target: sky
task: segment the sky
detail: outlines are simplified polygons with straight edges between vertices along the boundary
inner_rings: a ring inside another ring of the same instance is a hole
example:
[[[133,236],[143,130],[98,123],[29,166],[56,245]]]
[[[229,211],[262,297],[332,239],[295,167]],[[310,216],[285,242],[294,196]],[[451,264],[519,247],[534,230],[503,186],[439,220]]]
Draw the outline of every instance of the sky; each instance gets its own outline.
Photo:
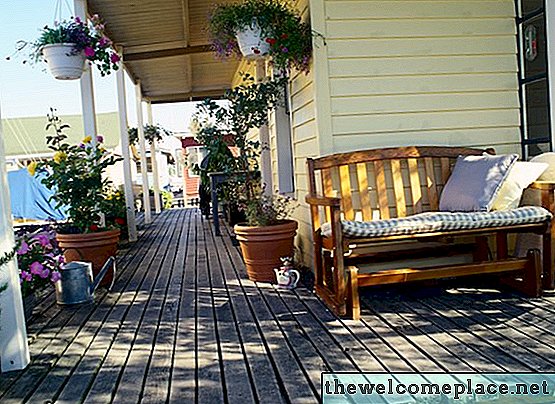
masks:
[[[0,104],[2,118],[33,116],[46,116],[51,107],[57,108],[59,115],[81,114],[81,100],[79,80],[65,81],[56,80],[40,65],[31,66],[22,63],[24,54],[6,61],[6,57],[14,54],[16,43],[21,40],[34,41],[38,35],[40,28],[48,24],[52,25],[55,18],[57,0],[0,0]],[[173,104],[153,105],[153,113],[154,121],[175,132],[188,131],[190,115],[194,110],[194,103],[175,103]],[[96,113],[117,111],[116,78],[114,73],[102,78],[95,67],[93,76]],[[136,126],[136,117],[134,91],[131,81],[127,80],[127,97],[129,126]],[[62,0],[63,9],[62,18],[67,18],[72,15],[65,4],[73,5],[73,0]]]

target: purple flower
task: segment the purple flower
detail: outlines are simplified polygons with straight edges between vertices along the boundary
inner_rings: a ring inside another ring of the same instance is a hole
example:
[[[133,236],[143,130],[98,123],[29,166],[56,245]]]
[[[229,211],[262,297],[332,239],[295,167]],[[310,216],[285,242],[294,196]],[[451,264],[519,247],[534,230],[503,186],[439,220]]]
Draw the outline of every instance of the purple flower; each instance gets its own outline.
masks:
[[[81,18],[77,17],[74,18],[74,19],[77,24],[81,24]]]
[[[17,252],[18,255],[23,255],[29,252],[30,249],[28,244],[26,241],[22,241],[21,245]]]
[[[110,59],[113,64],[118,63],[120,60],[121,59],[119,55],[115,53],[113,53],[110,55]]]
[[[282,51],[283,53],[287,53],[288,52],[288,48],[286,47],[282,47]]]
[[[94,57],[95,55],[95,51],[92,47],[88,46],[84,48],[84,52],[86,57]]]
[[[58,255],[58,263],[62,264],[65,263],[65,259],[64,256],[60,255],[59,257]]]
[[[109,45],[110,45],[111,41],[106,37],[104,36],[100,38],[98,43],[100,47],[105,47]]]
[[[50,275],[50,270],[48,268],[44,268],[38,275],[43,279],[45,279],[49,277]]]
[[[34,236],[33,239],[39,242],[40,245],[45,248],[52,248],[51,241],[48,235],[42,233]]]
[[[34,261],[29,267],[31,274],[38,275],[39,275],[43,272],[44,266],[40,262]]]
[[[59,281],[61,279],[61,275],[60,272],[56,271],[53,271],[51,274],[51,279],[50,277],[52,283]]]
[[[83,143],[80,143],[79,146],[81,149],[85,149],[86,147],[87,146]]]
[[[21,271],[20,275],[20,279],[23,281],[29,281],[29,283],[32,279],[32,275],[29,272],[25,271]]]
[[[104,139],[103,135],[98,135],[96,138],[96,139],[98,143],[102,143],[104,140]]]

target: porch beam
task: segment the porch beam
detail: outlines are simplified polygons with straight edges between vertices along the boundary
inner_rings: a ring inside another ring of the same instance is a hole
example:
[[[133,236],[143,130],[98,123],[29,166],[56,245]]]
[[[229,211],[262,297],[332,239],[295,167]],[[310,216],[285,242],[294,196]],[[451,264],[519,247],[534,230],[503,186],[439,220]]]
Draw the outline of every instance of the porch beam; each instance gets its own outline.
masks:
[[[132,52],[125,52],[123,56],[125,62],[129,62],[156,59],[179,56],[197,54],[213,52],[212,51],[211,45],[192,45],[194,46],[189,46],[173,48],[142,52],[130,53]]]
[[[145,223],[149,225],[152,221],[150,200],[149,195],[148,168],[146,154],[146,149],[144,131],[144,124],[142,104],[142,91],[140,81],[135,86],[136,104],[137,124],[140,152],[140,161],[142,181],[143,203],[145,218]]]
[[[547,64],[548,86],[549,96],[551,131],[550,135],[552,148],[555,148],[555,4],[550,1],[544,1],[545,9],[546,34],[547,48]]]
[[[120,61],[120,67],[116,73],[118,104],[118,110],[121,148],[124,161],[123,162],[124,192],[125,196],[128,237],[130,242],[134,242],[138,240],[136,222],[134,198],[132,182],[131,160],[128,130],[127,104],[125,82],[125,71]]]
[[[157,143],[155,139],[150,145],[150,149],[152,166],[154,197],[155,212],[158,214],[161,213],[160,193],[159,180],[159,173],[157,159]],[[152,104],[149,102],[147,102],[147,122],[149,125],[153,125]]]
[[[214,98],[218,99],[222,98],[224,94],[228,88],[223,88],[219,89],[199,90],[198,91],[175,93],[152,95],[145,94],[144,98],[153,104],[168,103],[180,102],[197,101],[201,101],[206,98]]]
[[[85,69],[82,75],[80,81],[82,109],[85,136],[92,136],[92,141],[91,142],[94,148],[97,144],[97,128],[94,95],[93,79],[92,72],[91,63],[86,60]],[[75,16],[81,18],[83,22],[87,20],[88,13],[86,0],[74,0],[74,8]]]
[[[0,268],[0,286],[7,285],[7,289],[0,293],[0,368],[2,372],[24,369],[30,361],[24,313],[17,265],[16,261],[12,260]],[[0,256],[12,249],[15,244],[12,224],[11,207],[7,177],[5,156],[2,129],[0,123]]]
[[[264,188],[264,192],[267,196],[273,194],[273,185],[272,176],[270,140],[269,128],[267,124],[261,126],[259,129],[260,153],[260,164],[261,178]],[[258,59],[256,62],[256,82],[259,83],[266,80],[266,63],[264,59]]]

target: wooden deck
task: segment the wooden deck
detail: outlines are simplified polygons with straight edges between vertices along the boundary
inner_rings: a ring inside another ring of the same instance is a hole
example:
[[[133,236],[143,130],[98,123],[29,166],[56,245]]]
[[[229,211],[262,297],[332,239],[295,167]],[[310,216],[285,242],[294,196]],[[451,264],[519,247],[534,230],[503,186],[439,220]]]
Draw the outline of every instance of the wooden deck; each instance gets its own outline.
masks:
[[[335,318],[311,292],[304,288],[291,292],[279,291],[267,284],[255,284],[247,280],[241,258],[224,230],[224,237],[215,237],[209,223],[194,209],[175,209],[161,213],[131,249],[122,251],[119,260],[119,273],[113,292],[99,291],[95,304],[73,308],[59,308],[50,294],[38,306],[29,329],[32,363],[25,371],[0,374],[0,402],[118,403],[217,402],[243,403],[317,402],[320,390],[320,372],[325,371],[511,371],[555,371],[555,296],[533,299],[474,289],[429,291],[425,296],[409,296],[389,290],[363,294],[362,322],[345,321]]]

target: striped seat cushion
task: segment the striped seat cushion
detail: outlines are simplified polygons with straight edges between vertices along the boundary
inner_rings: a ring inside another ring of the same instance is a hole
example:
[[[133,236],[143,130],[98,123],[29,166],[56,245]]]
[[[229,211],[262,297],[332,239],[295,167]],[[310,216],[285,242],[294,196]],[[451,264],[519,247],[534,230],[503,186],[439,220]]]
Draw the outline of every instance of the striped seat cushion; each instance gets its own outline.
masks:
[[[509,210],[485,212],[427,212],[402,218],[370,221],[342,221],[343,235],[352,238],[366,238],[390,236],[420,234],[434,232],[440,232],[452,230],[460,230],[483,229],[498,227],[508,227],[529,224],[536,224],[545,222],[551,219],[552,215],[548,210],[537,206],[527,206]],[[331,236],[331,226],[328,222],[322,226],[322,234],[326,237]]]

